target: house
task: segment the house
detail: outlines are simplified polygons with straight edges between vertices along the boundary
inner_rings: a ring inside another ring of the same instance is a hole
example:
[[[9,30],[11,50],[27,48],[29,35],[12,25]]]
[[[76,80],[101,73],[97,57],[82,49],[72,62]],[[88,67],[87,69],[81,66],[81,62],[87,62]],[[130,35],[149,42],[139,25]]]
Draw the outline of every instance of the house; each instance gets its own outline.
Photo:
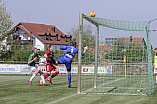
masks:
[[[20,23],[16,25],[13,29],[15,29],[15,34],[12,36],[11,43],[14,44],[29,45],[31,42],[35,48],[36,46],[38,50],[43,50],[51,44],[54,46],[54,50],[59,50],[60,48],[60,46],[64,46],[68,44],[68,41],[70,41],[72,37],[71,35],[66,35],[62,32],[55,26],[51,25],[40,24],[32,23],[28,23],[20,22]]]
[[[113,38],[111,37],[105,38],[105,42],[104,43],[109,46],[113,46],[117,41],[121,40],[122,41],[124,46],[126,46],[130,43],[132,42],[133,43],[137,44],[141,46],[146,46],[146,43],[143,37],[135,37],[129,36],[131,37],[126,37],[118,38],[120,37],[116,38],[118,37]]]
[[[105,38],[105,40],[103,44],[101,46],[99,43],[98,49],[98,53],[101,54],[101,52],[110,51],[116,48],[117,45],[114,44],[117,44],[120,39],[122,43],[120,44],[123,45],[125,47],[129,45],[131,43],[133,43],[142,47],[146,48],[147,46],[145,41],[143,37],[135,37],[129,36],[131,37],[121,37],[123,38],[111,37]],[[94,48],[90,48],[91,53],[94,53],[95,51],[95,49]],[[152,46],[151,47],[152,49]]]

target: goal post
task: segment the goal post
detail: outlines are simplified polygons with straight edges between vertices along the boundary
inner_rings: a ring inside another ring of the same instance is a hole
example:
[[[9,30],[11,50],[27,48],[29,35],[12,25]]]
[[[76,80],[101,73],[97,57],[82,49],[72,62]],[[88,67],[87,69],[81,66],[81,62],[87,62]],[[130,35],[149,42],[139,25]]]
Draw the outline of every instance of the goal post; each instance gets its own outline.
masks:
[[[151,33],[149,29],[150,21],[127,21],[106,19],[104,18],[92,17],[79,13],[79,35],[78,50],[79,48],[78,55],[78,64],[77,93],[79,94],[83,93],[88,94],[107,94],[130,95],[146,95],[154,93],[153,74],[152,68],[151,43]],[[83,46],[88,46],[89,48],[83,57],[82,55]]]
[[[81,92],[81,71],[82,67],[81,62],[81,57],[82,49],[81,51],[82,45],[82,41],[81,43],[82,39],[83,27],[83,13],[80,13],[79,16],[79,40],[78,53],[78,72],[77,85],[77,94],[80,94]]]

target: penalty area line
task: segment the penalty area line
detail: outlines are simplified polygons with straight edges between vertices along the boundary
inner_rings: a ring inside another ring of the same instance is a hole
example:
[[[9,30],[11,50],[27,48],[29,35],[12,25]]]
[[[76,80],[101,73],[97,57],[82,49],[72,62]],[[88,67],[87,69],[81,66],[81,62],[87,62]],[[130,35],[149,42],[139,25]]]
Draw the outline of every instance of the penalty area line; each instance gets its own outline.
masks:
[[[45,104],[53,104],[61,101],[74,96],[78,95],[79,94],[75,94],[65,97],[59,99],[51,102]]]

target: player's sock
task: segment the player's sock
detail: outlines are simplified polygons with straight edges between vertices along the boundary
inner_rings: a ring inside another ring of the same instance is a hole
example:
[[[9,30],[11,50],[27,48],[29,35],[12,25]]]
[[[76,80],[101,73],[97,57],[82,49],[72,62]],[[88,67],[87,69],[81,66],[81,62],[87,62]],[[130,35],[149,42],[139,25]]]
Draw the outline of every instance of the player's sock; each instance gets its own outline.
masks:
[[[30,79],[31,82],[36,76],[34,73]]]
[[[71,85],[71,73],[69,73],[68,76],[68,80],[70,87]]]
[[[53,73],[51,77],[53,77],[51,79],[60,73],[58,72],[54,72],[56,73]]]
[[[44,75],[44,79],[46,79],[49,75],[50,77],[50,73],[46,73],[48,74]]]
[[[44,85],[45,81],[44,76],[42,74],[41,76],[41,80],[43,83]]]

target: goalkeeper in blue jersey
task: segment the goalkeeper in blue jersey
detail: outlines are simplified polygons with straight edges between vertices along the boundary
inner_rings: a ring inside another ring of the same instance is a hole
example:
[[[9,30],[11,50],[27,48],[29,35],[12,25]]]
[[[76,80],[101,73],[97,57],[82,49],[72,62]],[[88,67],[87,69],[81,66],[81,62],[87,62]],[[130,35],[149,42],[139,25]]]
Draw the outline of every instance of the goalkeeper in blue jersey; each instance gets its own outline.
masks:
[[[62,50],[66,50],[65,54],[66,55],[62,57],[56,61],[56,64],[65,64],[66,68],[67,68],[68,78],[69,86],[67,87],[71,88],[71,66],[72,60],[75,56],[77,52],[78,54],[78,48],[76,48],[76,42],[71,43],[74,45],[72,46],[63,46],[59,48]],[[84,52],[83,50],[82,56],[83,56],[88,48],[87,45],[85,48],[84,46]]]

